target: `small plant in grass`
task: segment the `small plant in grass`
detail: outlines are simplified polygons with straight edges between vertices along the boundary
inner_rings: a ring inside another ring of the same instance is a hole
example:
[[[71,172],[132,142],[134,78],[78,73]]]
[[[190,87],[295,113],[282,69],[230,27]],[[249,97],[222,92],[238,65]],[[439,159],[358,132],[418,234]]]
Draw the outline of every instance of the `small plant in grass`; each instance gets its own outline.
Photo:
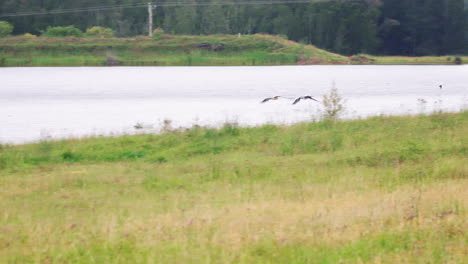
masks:
[[[423,98],[419,98],[417,99],[418,103],[419,111],[420,114],[424,114],[426,111],[427,100],[426,100]]]
[[[13,30],[13,25],[5,21],[0,21],[0,37],[5,37],[9,35],[10,35]]]
[[[223,134],[234,136],[238,136],[240,133],[239,124],[236,122],[226,122],[223,126],[221,130]]]
[[[335,83],[333,83],[332,87],[329,93],[329,94],[324,95],[323,98],[322,102],[324,109],[324,119],[329,120],[337,120],[343,112],[344,110],[344,106],[345,102],[344,98],[340,95],[339,96],[338,90],[335,85]]]
[[[164,156],[160,156],[155,160],[159,163],[165,163],[169,161],[164,157]]]
[[[164,121],[163,119],[162,128],[162,132],[168,133],[173,131],[172,122],[172,120],[166,119]]]
[[[79,159],[78,160],[78,155],[75,153],[71,151],[66,151],[62,153],[61,156],[64,161],[70,161],[68,162],[78,161]]]

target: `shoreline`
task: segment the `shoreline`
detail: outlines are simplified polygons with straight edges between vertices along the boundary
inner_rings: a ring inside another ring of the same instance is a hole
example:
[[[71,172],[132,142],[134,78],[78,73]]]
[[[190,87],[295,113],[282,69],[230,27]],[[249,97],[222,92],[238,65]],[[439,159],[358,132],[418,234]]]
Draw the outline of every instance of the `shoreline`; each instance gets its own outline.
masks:
[[[353,118],[349,117],[341,118],[335,121],[325,119],[311,120],[305,120],[297,122],[250,124],[240,124],[236,122],[227,121],[214,125],[200,125],[195,123],[188,127],[181,126],[177,127],[171,127],[169,130],[161,125],[160,127],[155,127],[149,123],[150,127],[139,129],[134,129],[133,133],[127,128],[121,128],[126,131],[101,132],[78,135],[69,134],[65,135],[46,136],[42,138],[18,142],[0,141],[0,146],[17,147],[35,145],[45,143],[57,144],[61,142],[78,141],[90,141],[104,139],[116,139],[126,137],[159,136],[169,133],[189,133],[193,130],[201,129],[210,130],[221,130],[226,127],[235,127],[241,129],[260,129],[265,126],[273,126],[278,128],[282,127],[289,128],[311,124],[317,124],[330,122],[339,123],[366,122],[376,118],[393,119],[410,119],[434,117],[441,115],[445,116],[464,115],[468,110],[463,109],[456,111],[450,111],[423,113],[407,114],[384,114],[364,116],[358,116]],[[140,124],[138,121],[136,124]],[[141,124],[146,125],[146,123]]]

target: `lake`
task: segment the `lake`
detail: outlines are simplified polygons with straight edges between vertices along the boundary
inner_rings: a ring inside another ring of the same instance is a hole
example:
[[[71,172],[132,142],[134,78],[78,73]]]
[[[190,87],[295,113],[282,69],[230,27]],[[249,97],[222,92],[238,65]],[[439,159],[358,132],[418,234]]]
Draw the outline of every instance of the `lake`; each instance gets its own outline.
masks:
[[[246,126],[270,123],[287,124],[321,118],[322,104],[309,100],[293,105],[289,98],[263,104],[259,103],[264,98],[277,95],[293,98],[304,95],[313,95],[320,100],[334,85],[342,97],[346,99],[344,118],[360,118],[377,115],[395,115],[429,113],[435,111],[458,111],[468,108],[468,65],[460,66],[354,66],[279,66],[257,67],[95,67],[51,68],[0,68],[0,143],[11,143],[15,144],[48,139],[103,135],[116,135],[124,133],[158,132],[166,119],[170,121],[170,126],[174,128],[197,125],[220,126],[226,122],[234,122]]]

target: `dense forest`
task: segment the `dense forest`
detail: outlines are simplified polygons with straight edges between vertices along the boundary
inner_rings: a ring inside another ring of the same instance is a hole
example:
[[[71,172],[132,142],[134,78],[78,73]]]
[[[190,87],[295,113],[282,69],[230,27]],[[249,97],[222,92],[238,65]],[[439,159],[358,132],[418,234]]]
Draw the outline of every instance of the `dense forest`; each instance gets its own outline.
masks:
[[[250,2],[246,0],[185,0],[178,2],[193,3],[212,3],[229,2],[229,5],[204,5],[160,6],[155,9],[154,24],[168,33],[177,34],[244,34],[265,33],[282,35],[294,41],[313,44],[321,48],[343,54],[365,53],[391,55],[438,55],[462,53],[468,53],[468,0],[351,0],[317,1],[310,3],[287,3],[283,0],[281,4],[261,5],[245,5],[232,3]],[[100,11],[28,16],[6,16],[0,18],[14,25],[14,34],[22,34],[26,33],[39,34],[49,26],[61,26],[74,25],[82,30],[97,25],[114,29],[119,37],[147,34],[148,12],[144,6],[138,8],[125,8]],[[29,11],[37,11],[140,3],[149,2],[142,0],[0,0],[0,15]],[[168,0],[154,1],[162,4],[172,2]]]

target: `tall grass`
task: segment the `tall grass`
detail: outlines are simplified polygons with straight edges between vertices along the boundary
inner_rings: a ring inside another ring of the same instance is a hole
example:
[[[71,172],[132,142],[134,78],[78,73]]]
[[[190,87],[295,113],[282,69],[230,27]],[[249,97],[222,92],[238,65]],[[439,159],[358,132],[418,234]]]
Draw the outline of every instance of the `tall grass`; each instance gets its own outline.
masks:
[[[0,263],[340,263],[466,263],[466,213],[468,167],[466,163],[467,152],[468,112],[406,117],[375,117],[364,120],[306,123],[290,126],[265,125],[248,129],[229,123],[219,129],[198,127],[185,131],[167,129],[164,134],[48,141],[18,146],[0,145]]]

